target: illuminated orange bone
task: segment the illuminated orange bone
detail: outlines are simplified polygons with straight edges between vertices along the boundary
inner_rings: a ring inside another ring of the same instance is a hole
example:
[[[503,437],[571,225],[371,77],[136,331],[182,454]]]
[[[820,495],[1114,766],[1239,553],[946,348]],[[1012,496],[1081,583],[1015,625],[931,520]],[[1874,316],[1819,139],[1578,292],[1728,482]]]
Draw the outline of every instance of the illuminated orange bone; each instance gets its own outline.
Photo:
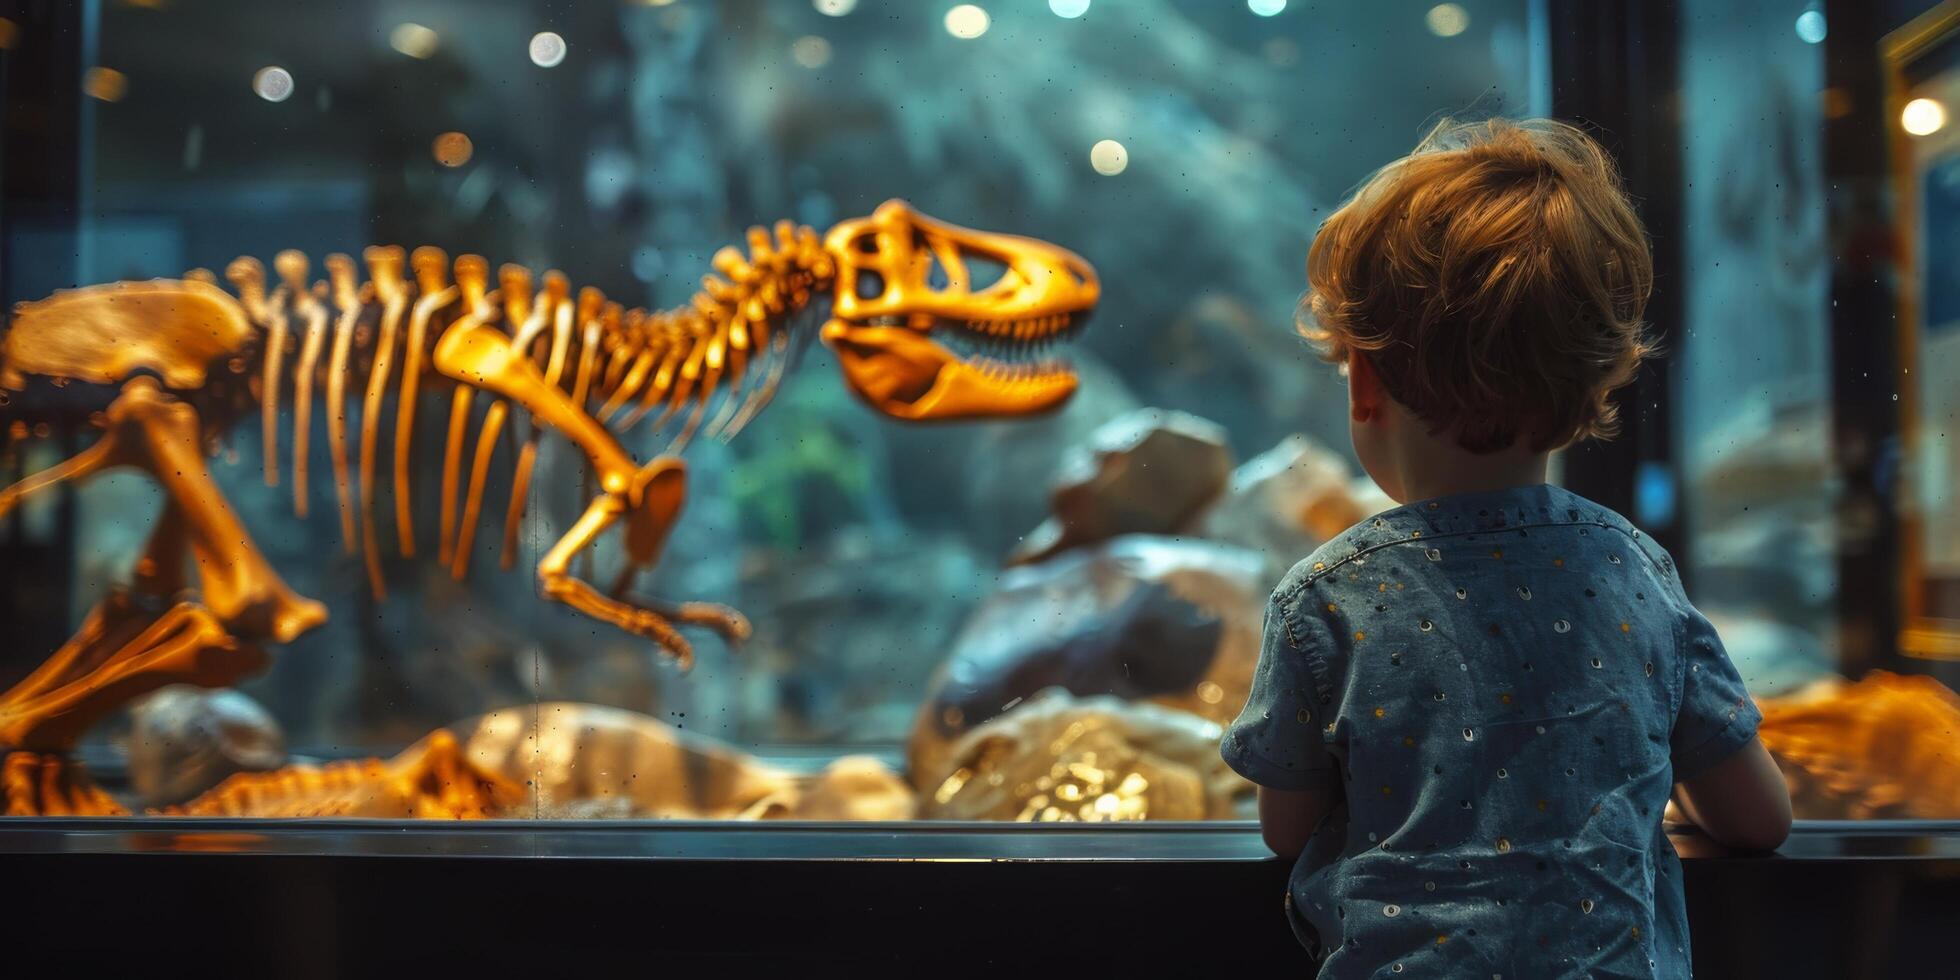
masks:
[[[237,300],[204,278],[92,286],[21,306],[0,345],[0,385],[19,389],[30,375],[126,385],[100,444],[0,494],[0,511],[27,494],[109,465],[140,465],[165,487],[165,520],[151,561],[156,582],[176,580],[166,555],[194,555],[206,603],[220,628],[243,643],[288,640],[325,617],[319,605],[286,592],[204,470],[199,448],[219,437],[177,392],[229,385],[216,401],[256,399],[263,424],[268,482],[276,482],[278,407],[295,353],[295,507],[306,507],[309,412],[324,354],[330,442],[345,539],[357,537],[373,590],[382,591],[376,487],[382,481],[379,439],[392,427],[395,534],[404,557],[416,553],[410,481],[416,409],[423,392],[450,401],[437,551],[461,578],[507,417],[522,410],[528,433],[514,459],[504,541],[509,556],[535,464],[537,436],[553,430],[580,448],[598,484],[583,516],[538,560],[541,593],[656,642],[683,664],[693,653],[676,626],[704,626],[739,639],[749,627],[735,611],[704,603],[653,603],[624,596],[635,574],[655,562],[685,500],[685,466],[676,454],[697,431],[730,438],[769,402],[791,358],[798,316],[823,297],[832,300],[821,337],[837,349],[849,386],[870,405],[894,417],[919,420],[1027,415],[1058,405],[1077,385],[1066,366],[1025,357],[1077,328],[1098,295],[1096,276],[1078,256],[1041,241],[964,229],[925,217],[894,200],[821,236],[789,222],[749,231],[746,250],[724,249],[691,302],[669,312],[626,310],[551,273],[533,295],[529,272],[506,266],[491,292],[488,264],[471,255],[450,262],[435,248],[367,250],[365,283],[346,257],[327,259],[328,283],[310,283],[305,257],[281,252],[275,289],[257,260],[240,259],[227,269]],[[571,574],[573,561],[616,524],[623,529],[627,567],[605,593]],[[361,411],[357,493],[350,490],[344,426],[346,372],[370,364]],[[651,416],[656,430],[678,422],[667,453],[639,462],[619,438]],[[477,393],[489,396],[463,490],[462,462]],[[206,365],[228,360],[235,374],[208,376]],[[975,273],[983,262],[1003,270],[992,283]],[[298,352],[288,350],[293,323],[303,330]]]
[[[1048,243],[1022,237],[969,230],[927,218],[895,200],[880,207],[868,218],[845,221],[831,230],[824,243],[838,264],[832,320],[824,326],[823,339],[838,352],[847,379],[860,395],[886,414],[906,419],[953,419],[1026,414],[1054,407],[1074,393],[1075,373],[1060,364],[992,365],[958,357],[929,336],[931,328],[952,325],[977,336],[1024,344],[1039,344],[1071,332],[1099,298],[1099,283],[1091,267],[1077,255]],[[991,285],[975,285],[968,260],[977,257],[1001,265],[1004,271]],[[935,265],[946,281],[942,287],[930,282]]]

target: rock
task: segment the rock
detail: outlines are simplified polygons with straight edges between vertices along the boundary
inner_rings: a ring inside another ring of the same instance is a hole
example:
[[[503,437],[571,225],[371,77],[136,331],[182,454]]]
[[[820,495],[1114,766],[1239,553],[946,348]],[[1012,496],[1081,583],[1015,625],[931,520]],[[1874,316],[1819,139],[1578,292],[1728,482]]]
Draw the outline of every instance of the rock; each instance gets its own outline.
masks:
[[[816,775],[801,781],[801,794],[786,815],[794,819],[811,820],[890,821],[912,819],[916,808],[916,796],[908,784],[881,761],[870,756],[855,755],[838,758]]]
[[[912,793],[901,778],[877,760],[862,756],[841,757],[820,773],[808,775],[765,763],[716,740],[686,732],[636,712],[589,704],[550,702],[496,711],[449,727],[461,739],[469,766],[533,788],[528,813],[585,818],[894,820],[912,815]]]
[[[1056,689],[1039,693],[1028,705],[970,731],[953,746],[943,771],[933,773],[919,811],[922,819],[1023,821],[1028,822],[1222,819],[1247,816],[1254,788],[1224,765],[1218,750],[1221,726],[1187,713],[1106,696],[1078,699]]]
[[[1265,556],[1267,571],[1275,578],[1318,546],[1373,513],[1382,499],[1377,489],[1368,497],[1359,496],[1352,470],[1345,458],[1297,433],[1236,468],[1226,492],[1204,515],[1197,529],[1201,536],[1255,550]],[[1360,480],[1372,491],[1372,481]]]
[[[903,459],[907,477],[901,495],[912,494],[914,520],[944,520],[948,499],[959,504],[957,526],[985,554],[998,555],[1017,545],[1032,527],[1050,514],[1049,492],[1067,458],[1103,425],[1142,406],[1115,370],[1083,350],[1070,352],[1082,383],[1074,396],[1057,411],[1042,417],[944,427],[886,427],[897,458]],[[932,477],[947,470],[956,476],[954,483]]]
[[[1257,555],[1239,548],[1196,540],[1131,535],[1004,573],[997,589],[968,617],[922,699],[908,745],[908,768],[915,787],[941,770],[951,743],[972,728],[1015,707],[1046,687],[1057,686],[1077,696],[1108,694],[1123,700],[1148,701],[1185,710],[1218,724],[1230,720],[1244,703],[1258,654],[1265,600],[1270,588]]]
[[[1151,408],[1128,413],[1103,425],[1065,459],[1050,500],[1052,516],[1036,528],[1009,557],[1009,565],[1036,562],[1068,549],[1129,533],[1175,534],[1185,530],[1229,485],[1233,458],[1223,429],[1212,422],[1186,413]]]
[[[275,719],[255,701],[236,690],[225,689],[209,690],[188,685],[172,685],[158,690],[133,705],[128,753],[129,777],[144,807],[161,807],[189,800],[237,773],[267,771],[284,765],[287,759],[284,735]]]

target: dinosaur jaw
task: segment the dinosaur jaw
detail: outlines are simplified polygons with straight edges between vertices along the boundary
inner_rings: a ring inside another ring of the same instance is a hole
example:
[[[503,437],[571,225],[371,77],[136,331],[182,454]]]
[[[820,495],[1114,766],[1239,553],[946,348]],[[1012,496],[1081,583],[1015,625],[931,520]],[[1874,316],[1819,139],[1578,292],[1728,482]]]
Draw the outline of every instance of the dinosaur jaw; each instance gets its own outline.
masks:
[[[914,316],[908,323],[891,316],[864,325],[834,318],[823,327],[823,340],[837,352],[847,381],[860,397],[888,416],[913,421],[942,421],[1027,416],[1051,410],[1070,398],[1079,382],[1071,365],[1051,350],[1078,330],[1084,315],[1077,312],[1024,320],[965,321]]]

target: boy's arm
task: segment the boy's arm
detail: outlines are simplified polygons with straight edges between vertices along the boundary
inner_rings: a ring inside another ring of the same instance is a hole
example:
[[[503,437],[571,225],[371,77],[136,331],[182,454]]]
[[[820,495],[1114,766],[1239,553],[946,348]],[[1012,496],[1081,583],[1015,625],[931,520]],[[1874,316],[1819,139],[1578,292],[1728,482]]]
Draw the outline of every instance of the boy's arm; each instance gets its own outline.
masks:
[[[1786,840],[1793,821],[1785,778],[1768,752],[1753,736],[1745,745],[1697,775],[1676,784],[1677,802],[1682,813],[1715,841],[1731,848],[1758,851],[1773,851]],[[1262,795],[1262,824],[1265,803]]]
[[[1332,768],[1311,773],[1311,786],[1297,790],[1280,790],[1262,786],[1258,788],[1258,805],[1259,821],[1263,840],[1276,855],[1291,860],[1302,852],[1313,833],[1327,816],[1345,801],[1341,782]]]
[[[1761,716],[1712,625],[1697,611],[1689,610],[1682,639],[1681,698],[1670,739],[1670,753],[1680,810],[1715,841],[1731,848],[1772,851],[1786,839],[1791,825],[1791,807],[1783,775],[1756,736]]]
[[[1258,806],[1262,835],[1269,847],[1282,857],[1295,858],[1327,815],[1345,800],[1336,760],[1328,750],[1321,733],[1333,727],[1332,692],[1315,697],[1320,684],[1313,665],[1319,663],[1321,676],[1338,676],[1338,670],[1323,659],[1335,648],[1322,620],[1301,616],[1290,625],[1280,599],[1292,590],[1284,583],[1267,609],[1261,653],[1244,709],[1224,734],[1220,751],[1228,765],[1258,787]]]

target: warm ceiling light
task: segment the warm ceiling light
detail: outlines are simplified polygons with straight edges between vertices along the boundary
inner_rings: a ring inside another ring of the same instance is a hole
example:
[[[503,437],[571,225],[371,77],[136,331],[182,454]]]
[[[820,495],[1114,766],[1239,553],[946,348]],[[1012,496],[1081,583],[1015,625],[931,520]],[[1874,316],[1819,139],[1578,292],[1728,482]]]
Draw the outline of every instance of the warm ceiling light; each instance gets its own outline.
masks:
[[[1093,144],[1089,154],[1092,167],[1097,173],[1106,176],[1114,176],[1121,173],[1127,168],[1128,158],[1127,149],[1120,143],[1114,140],[1106,139]]]
[[[528,48],[530,60],[537,66],[547,68],[555,67],[564,61],[568,51],[567,44],[560,34],[549,31],[536,33],[530,41]]]
[[[1282,12],[1286,6],[1286,0],[1247,0],[1247,6],[1254,14],[1264,17],[1274,16]]]
[[[436,32],[425,26],[413,23],[403,23],[394,28],[390,35],[390,46],[400,53],[418,59],[425,59],[433,55],[437,48],[439,39]]]
[[[839,17],[849,14],[857,6],[857,0],[812,0],[814,8],[819,12],[828,16]]]
[[[275,103],[287,100],[294,92],[295,82],[293,77],[284,67],[266,66],[254,74],[252,85],[254,92],[264,100]]]
[[[1910,100],[1903,108],[1901,114],[1901,125],[1907,133],[1917,136],[1929,135],[1942,129],[1947,121],[1947,112],[1943,104],[1934,99],[1921,97]]]
[[[948,10],[944,20],[945,29],[955,37],[963,39],[973,39],[982,36],[990,27],[990,18],[986,11],[977,5],[969,4],[960,4]]]
[[[435,138],[432,149],[435,160],[442,165],[448,167],[459,167],[467,163],[473,155],[473,144],[467,135],[461,132],[451,131],[442,134]]]
[[[84,92],[95,99],[106,102],[117,102],[123,98],[127,90],[127,77],[122,73],[114,69],[98,66],[89,69],[85,75],[83,87]]]
[[[1430,32],[1439,37],[1453,37],[1463,33],[1469,27],[1470,15],[1464,7],[1456,3],[1443,3],[1432,7],[1425,16],[1425,23]]]

